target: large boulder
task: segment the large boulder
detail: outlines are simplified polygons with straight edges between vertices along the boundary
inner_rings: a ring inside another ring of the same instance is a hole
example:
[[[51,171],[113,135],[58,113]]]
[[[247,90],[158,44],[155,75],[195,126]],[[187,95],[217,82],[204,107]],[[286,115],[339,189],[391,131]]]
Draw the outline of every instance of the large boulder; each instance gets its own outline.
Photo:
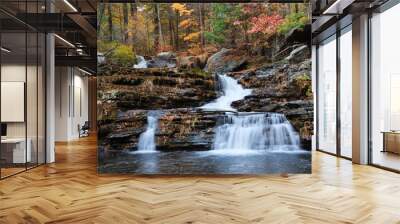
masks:
[[[223,48],[218,52],[213,55],[208,59],[207,64],[205,68],[206,71],[213,73],[223,73],[235,71],[242,67],[246,64],[248,59],[247,58],[242,52],[236,50]]]
[[[206,65],[208,57],[208,54],[206,53],[203,54],[195,56],[182,56],[177,58],[177,67],[181,69],[191,69],[196,68],[203,69]]]
[[[161,53],[157,54],[157,57],[161,59],[168,60],[174,60],[172,59],[176,58],[176,54],[173,52],[159,52]]]
[[[307,45],[301,45],[292,50],[289,55],[285,59],[292,63],[296,63],[301,62],[310,57],[310,50]]]
[[[302,28],[297,28],[299,27],[294,28],[288,32],[285,36],[285,38],[282,43],[282,46],[287,46],[299,43],[310,43],[311,37],[311,25],[307,24]]]
[[[176,67],[176,54],[172,52],[162,52],[151,58],[147,61],[147,64],[148,68],[171,68]]]

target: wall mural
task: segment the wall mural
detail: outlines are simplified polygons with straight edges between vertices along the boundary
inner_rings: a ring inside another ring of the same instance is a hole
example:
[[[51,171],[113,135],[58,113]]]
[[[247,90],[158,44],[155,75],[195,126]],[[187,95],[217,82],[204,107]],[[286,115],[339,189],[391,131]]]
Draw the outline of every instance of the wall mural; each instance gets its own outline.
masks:
[[[98,157],[99,173],[171,174],[258,174],[281,173],[311,173],[311,137],[313,133],[313,105],[311,81],[310,32],[309,4],[231,3],[101,3],[98,12]]]

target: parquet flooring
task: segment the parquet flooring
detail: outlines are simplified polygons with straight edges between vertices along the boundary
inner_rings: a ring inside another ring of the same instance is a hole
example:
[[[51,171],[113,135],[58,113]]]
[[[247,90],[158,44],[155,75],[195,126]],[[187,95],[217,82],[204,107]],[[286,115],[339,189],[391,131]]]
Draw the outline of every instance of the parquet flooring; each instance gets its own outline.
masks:
[[[126,175],[96,175],[96,140],[92,137],[80,141],[57,145],[57,163],[40,167],[7,179],[0,181],[0,223],[139,223],[163,223],[167,224],[194,223],[210,223],[214,224],[237,223],[366,223],[376,224],[400,223],[400,175],[368,166],[351,165],[351,162],[318,152],[313,153],[313,175],[237,176],[226,177],[202,176],[170,177],[166,176],[150,177]]]

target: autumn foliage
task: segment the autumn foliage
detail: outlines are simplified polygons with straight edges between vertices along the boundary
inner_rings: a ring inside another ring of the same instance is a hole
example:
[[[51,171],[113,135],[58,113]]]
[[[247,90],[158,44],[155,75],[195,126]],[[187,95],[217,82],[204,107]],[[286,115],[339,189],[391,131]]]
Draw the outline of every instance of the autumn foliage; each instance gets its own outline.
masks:
[[[251,34],[256,33],[260,33],[270,35],[276,32],[278,28],[282,23],[283,22],[283,18],[279,15],[272,15],[270,16],[266,15],[262,15],[260,16],[251,18],[252,27],[247,32]]]
[[[124,49],[129,49],[139,55],[153,55],[163,51],[173,51],[184,54],[201,53],[209,49],[236,48],[244,46],[249,50],[271,45],[271,36],[276,40],[277,36],[281,36],[295,28],[301,28],[309,22],[308,13],[308,4],[237,3],[206,3],[202,4],[188,3],[156,3],[152,4],[140,3],[116,3],[112,4],[100,4],[98,12],[99,42],[118,43],[129,47]],[[107,46],[109,45],[100,43],[99,46]]]

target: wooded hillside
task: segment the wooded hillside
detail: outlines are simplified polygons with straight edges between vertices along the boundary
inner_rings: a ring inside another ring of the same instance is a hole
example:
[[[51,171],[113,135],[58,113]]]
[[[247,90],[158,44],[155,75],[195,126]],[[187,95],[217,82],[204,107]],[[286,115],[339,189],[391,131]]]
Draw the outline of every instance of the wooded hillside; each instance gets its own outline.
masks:
[[[303,28],[309,21],[308,4],[255,4],[211,3],[199,4],[193,3],[183,4],[179,3],[165,4],[120,3],[118,4],[100,4],[98,12],[98,51],[106,52],[113,48],[123,59],[129,60],[136,55],[155,55],[160,52],[173,51],[181,54],[198,55],[205,51],[209,52],[224,48],[244,49],[250,54],[264,55],[263,48],[277,43],[280,37],[284,36],[294,28]]]

